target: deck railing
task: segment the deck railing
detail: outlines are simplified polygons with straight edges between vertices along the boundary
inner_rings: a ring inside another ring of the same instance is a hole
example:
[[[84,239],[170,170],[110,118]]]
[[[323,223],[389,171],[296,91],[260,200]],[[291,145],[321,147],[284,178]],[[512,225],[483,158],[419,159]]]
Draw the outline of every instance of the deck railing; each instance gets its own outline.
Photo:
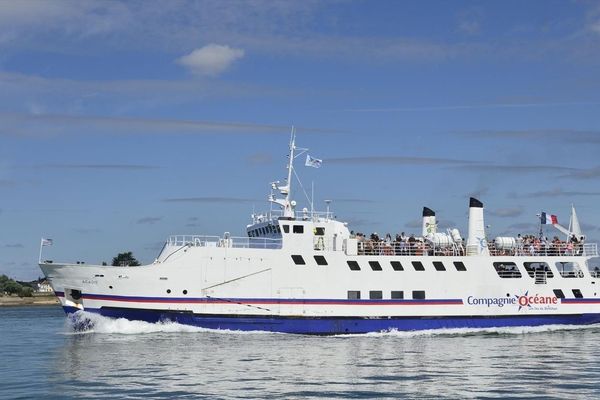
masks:
[[[208,247],[246,248],[261,249],[278,249],[282,247],[282,239],[261,238],[239,237],[231,237],[226,235],[222,237],[216,236],[192,235],[172,235],[167,241],[167,245],[172,246]]]
[[[358,255],[401,255],[424,256],[463,256],[467,254],[464,246],[455,244],[444,246],[436,246],[434,243],[417,241],[413,242],[395,242],[387,243],[382,241],[378,242],[370,240],[358,242]],[[551,245],[547,247],[534,248],[532,249],[521,247],[506,249],[496,248],[493,242],[488,244],[488,248],[490,256],[583,256],[594,257],[598,256],[597,243],[589,243],[574,245],[572,249],[562,245]]]

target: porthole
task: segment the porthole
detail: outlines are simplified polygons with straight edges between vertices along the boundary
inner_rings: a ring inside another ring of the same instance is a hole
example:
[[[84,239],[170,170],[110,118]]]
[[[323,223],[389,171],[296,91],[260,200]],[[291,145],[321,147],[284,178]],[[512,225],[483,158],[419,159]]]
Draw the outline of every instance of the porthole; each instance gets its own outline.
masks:
[[[188,291],[187,290],[183,290],[183,294],[186,295],[187,295]]]
[[[171,290],[169,289],[168,288],[166,292],[169,294],[171,293]]]
[[[113,286],[109,286],[109,289],[113,289]]]

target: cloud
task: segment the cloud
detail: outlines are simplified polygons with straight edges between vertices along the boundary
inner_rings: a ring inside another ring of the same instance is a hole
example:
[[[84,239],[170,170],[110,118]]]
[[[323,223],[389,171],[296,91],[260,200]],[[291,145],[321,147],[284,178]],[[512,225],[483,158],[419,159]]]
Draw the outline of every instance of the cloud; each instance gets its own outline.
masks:
[[[483,164],[473,166],[465,165],[457,166],[453,166],[450,168],[456,168],[463,169],[469,172],[476,172],[474,173],[484,172],[513,173],[521,174],[528,173],[550,172],[551,173],[580,171],[579,169],[570,167],[546,165],[512,165],[490,164],[485,165]]]
[[[236,61],[242,58],[245,54],[244,50],[240,49],[232,48],[226,45],[209,44],[201,48],[193,50],[192,52],[176,60],[177,63],[185,67],[194,74],[209,76],[215,76],[220,74],[230,67]]]
[[[596,179],[600,178],[600,167],[595,167],[593,168],[580,170],[572,171],[564,175],[560,176],[560,178],[575,179]]]
[[[273,134],[289,134],[290,126],[231,122],[215,122],[195,120],[156,119],[150,118],[107,117],[53,114],[37,115],[14,113],[0,113],[0,135],[46,136],[65,135],[97,134],[119,134],[123,135],[150,134],[239,134],[250,133]],[[296,131],[307,133],[335,133],[340,131],[315,128],[297,127]]]
[[[493,210],[487,210],[487,213],[493,216],[505,218],[512,217],[516,217],[522,215],[524,211],[522,207],[515,207],[511,208],[501,208]]]
[[[13,187],[17,185],[17,182],[12,180],[2,179],[0,179],[0,187]]]
[[[24,245],[20,243],[16,243],[12,244],[6,244],[1,247],[8,248],[24,248]]]
[[[246,203],[260,201],[255,199],[240,198],[226,197],[190,197],[186,198],[168,198],[161,200],[164,202],[187,203]]]
[[[119,171],[136,170],[146,170],[160,168],[156,166],[146,165],[122,164],[45,164],[35,166],[35,168],[44,169],[69,169],[76,170],[81,169],[86,170],[115,170]]]
[[[333,198],[332,200],[333,204],[338,203],[360,204],[371,204],[375,203],[375,201],[367,199],[349,198]]]
[[[98,228],[78,228],[74,230],[76,231],[75,232],[82,234],[91,234],[98,233],[102,232],[102,230]]]
[[[539,227],[537,224],[533,223],[516,223],[508,226],[509,229],[525,231],[526,232],[535,232],[537,231]]]
[[[273,161],[273,157],[271,154],[267,153],[257,153],[250,155],[247,159],[247,163],[250,165],[264,165],[271,164]]]
[[[550,198],[561,197],[592,196],[600,196],[600,192],[573,191],[566,191],[560,188],[550,189],[551,190],[540,191],[529,193],[524,194],[510,193],[508,197],[517,198],[542,198],[546,197]]]
[[[349,157],[327,158],[323,160],[327,165],[334,164],[341,164],[339,165],[348,164],[354,165],[375,164],[388,164],[411,165],[436,165],[469,164],[477,163],[473,161],[441,158],[421,157],[395,156],[362,156],[360,157]]]
[[[524,103],[499,103],[477,104],[449,105],[427,106],[409,106],[387,107],[360,108],[344,109],[338,111],[359,112],[367,113],[372,112],[420,112],[443,111],[453,111],[479,109],[501,109],[524,108],[565,107],[563,106],[580,105],[600,105],[600,102],[575,102],[546,102]]]
[[[542,140],[546,141],[551,140],[559,141],[569,143],[600,143],[600,130],[557,129],[537,129],[515,130],[485,130],[478,130],[462,132],[457,132],[458,135],[464,136],[473,139],[507,139],[528,140],[537,141]]]
[[[145,218],[141,218],[136,221],[136,224],[154,224],[161,221],[162,219],[162,217],[143,217]]]

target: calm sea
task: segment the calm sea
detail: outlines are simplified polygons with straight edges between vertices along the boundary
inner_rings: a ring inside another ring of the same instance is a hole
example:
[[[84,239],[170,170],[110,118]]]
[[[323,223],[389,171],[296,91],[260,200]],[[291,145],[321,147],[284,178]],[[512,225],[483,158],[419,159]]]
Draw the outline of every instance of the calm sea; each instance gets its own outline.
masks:
[[[360,336],[320,337],[263,333],[216,332],[170,324],[154,324],[97,318],[94,332],[74,334],[59,307],[31,307],[26,308],[0,308],[0,399],[55,398],[59,399],[106,398],[465,398],[600,398],[600,326],[572,329],[547,328],[474,331],[456,330],[439,333],[380,333]]]

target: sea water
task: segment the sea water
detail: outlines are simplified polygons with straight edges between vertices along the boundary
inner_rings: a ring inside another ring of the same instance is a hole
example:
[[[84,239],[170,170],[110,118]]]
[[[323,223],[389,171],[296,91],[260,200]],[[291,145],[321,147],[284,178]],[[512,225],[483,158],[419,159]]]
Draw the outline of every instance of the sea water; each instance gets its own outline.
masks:
[[[327,337],[250,332],[214,331],[169,323],[155,324],[95,317],[93,330],[81,333],[75,332],[60,308],[55,307],[0,308],[0,399],[145,398],[410,398],[550,398],[561,399],[600,398],[600,326],[489,329],[412,332],[393,332]]]

